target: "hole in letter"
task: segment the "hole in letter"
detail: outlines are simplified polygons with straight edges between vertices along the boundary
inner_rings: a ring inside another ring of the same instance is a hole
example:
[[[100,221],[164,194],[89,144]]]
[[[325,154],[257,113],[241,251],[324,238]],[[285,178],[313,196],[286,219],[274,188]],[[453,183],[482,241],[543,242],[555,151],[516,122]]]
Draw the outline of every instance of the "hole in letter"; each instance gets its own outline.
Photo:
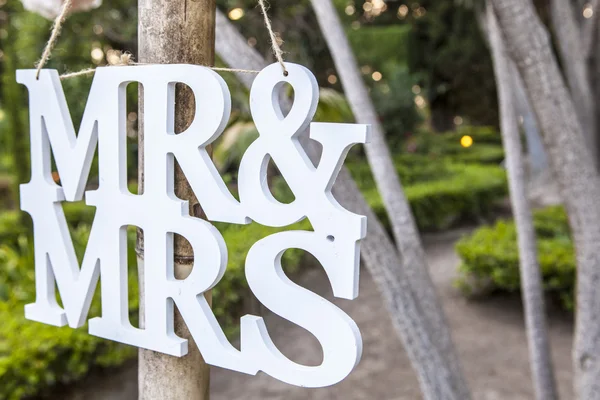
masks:
[[[175,89],[175,120],[173,121],[175,134],[181,133],[188,129],[195,117],[195,97],[191,88],[183,83],[177,83]]]

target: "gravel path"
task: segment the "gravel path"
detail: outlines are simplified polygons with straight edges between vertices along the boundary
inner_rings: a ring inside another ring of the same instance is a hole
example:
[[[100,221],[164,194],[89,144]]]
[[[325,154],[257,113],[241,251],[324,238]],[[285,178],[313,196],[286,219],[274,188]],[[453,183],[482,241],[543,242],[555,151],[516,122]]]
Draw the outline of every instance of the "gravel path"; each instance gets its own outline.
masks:
[[[449,319],[457,347],[475,399],[489,400],[506,399],[516,400],[533,398],[530,378],[526,340],[520,302],[515,296],[503,296],[475,302],[465,300],[452,285],[459,261],[453,249],[454,242],[466,231],[456,231],[425,238],[426,247],[431,273]],[[280,399],[293,400],[310,399],[319,400],[332,399],[357,400],[362,399],[393,400],[420,399],[418,384],[402,345],[398,339],[374,283],[366,270],[362,270],[359,298],[353,301],[339,300],[334,301],[354,319],[361,330],[364,346],[362,361],[352,374],[344,381],[332,387],[320,389],[305,389],[285,385],[262,373],[255,377],[213,368],[211,379],[211,400],[251,399],[272,400]],[[267,312],[265,318],[272,338],[285,355],[298,362],[318,364],[322,356],[318,343],[309,333]],[[550,326],[553,355],[561,397],[565,399],[570,398],[572,378],[570,363],[570,353],[572,337],[572,323],[564,314],[551,318]],[[301,273],[296,282],[328,298],[333,298],[324,272],[315,267]]]

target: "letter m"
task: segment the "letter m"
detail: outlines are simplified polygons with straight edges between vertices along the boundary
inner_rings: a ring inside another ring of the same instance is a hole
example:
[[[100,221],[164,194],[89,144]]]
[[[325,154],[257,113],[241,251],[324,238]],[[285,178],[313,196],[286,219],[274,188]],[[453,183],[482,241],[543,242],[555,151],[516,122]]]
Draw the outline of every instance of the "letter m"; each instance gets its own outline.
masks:
[[[98,131],[119,130],[119,107],[125,96],[119,94],[122,84],[99,71],[94,79],[78,136],[75,132],[58,74],[55,70],[42,70],[37,80],[35,70],[18,70],[17,81],[29,88],[31,156],[31,181],[21,186],[21,208],[30,214],[34,222],[36,289],[36,303],[26,306],[25,312],[26,318],[58,326],[68,324],[73,327],[84,325],[99,275],[99,253],[95,243],[102,240],[101,228],[94,223],[85,257],[80,270],[60,201],[76,201],[82,199],[98,139]],[[52,178],[51,148],[53,152],[62,187],[55,184]],[[55,292],[55,281],[60,292],[64,309],[58,305]]]

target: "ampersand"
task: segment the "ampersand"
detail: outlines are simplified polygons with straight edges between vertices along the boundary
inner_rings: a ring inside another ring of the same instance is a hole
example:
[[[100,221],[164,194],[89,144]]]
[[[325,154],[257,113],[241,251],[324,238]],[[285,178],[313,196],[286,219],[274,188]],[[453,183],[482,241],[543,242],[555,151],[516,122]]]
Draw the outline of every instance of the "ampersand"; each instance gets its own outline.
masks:
[[[314,228],[315,238],[340,256],[336,268],[359,268],[356,254],[357,241],[364,237],[366,229],[365,219],[342,208],[330,192],[349,149],[355,144],[368,141],[369,126],[356,124],[320,123],[311,123],[316,111],[319,95],[319,87],[313,74],[306,68],[297,64],[285,63],[289,73],[285,77],[276,64],[267,67],[256,78],[250,93],[250,107],[253,119],[260,136],[247,150],[240,164],[239,177],[239,193],[244,210],[249,217],[260,224],[278,227],[290,225],[307,217]],[[287,205],[274,198],[267,184],[267,168],[271,158],[294,194],[295,200]],[[318,166],[314,166],[299,142],[299,137],[310,125],[310,138],[322,144],[323,150]],[[284,116],[279,97],[286,82],[294,91],[294,102],[288,114]],[[347,285],[340,285],[337,294],[334,284],[334,293],[340,297],[354,298],[357,294],[357,288],[350,289]]]

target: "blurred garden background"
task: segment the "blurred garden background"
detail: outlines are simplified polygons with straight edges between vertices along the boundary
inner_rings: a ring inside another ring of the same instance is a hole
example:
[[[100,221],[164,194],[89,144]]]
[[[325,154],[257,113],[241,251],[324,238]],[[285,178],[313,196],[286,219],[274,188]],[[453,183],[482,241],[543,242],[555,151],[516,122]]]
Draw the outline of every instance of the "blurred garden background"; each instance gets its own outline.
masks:
[[[334,2],[381,123],[393,161],[423,241],[431,275],[448,317],[467,378],[477,399],[533,399],[528,367],[526,335],[521,302],[517,231],[512,220],[493,63],[480,19],[482,2],[463,0],[335,0]],[[51,398],[133,398],[136,388],[134,369],[138,350],[88,335],[87,329],[56,328],[25,320],[23,306],[35,300],[32,226],[30,217],[19,210],[19,184],[29,181],[27,90],[15,82],[15,69],[33,68],[46,43],[52,22],[24,8],[20,0],[0,0],[0,399]],[[550,332],[560,393],[569,393],[572,380],[570,352],[575,304],[576,259],[567,216],[553,179],[531,106],[516,107],[525,156],[528,197],[533,207],[539,265],[550,317]],[[265,378],[239,377],[214,371],[213,398],[316,399],[419,399],[419,385],[390,323],[371,277],[363,272],[360,297],[353,303],[340,303],[358,323],[365,339],[365,354],[360,370],[336,388],[302,392]],[[116,63],[125,51],[137,57],[137,5],[135,0],[105,1],[99,8],[69,16],[47,67],[62,73]],[[269,13],[275,30],[281,38],[286,60],[307,66],[318,79],[321,95],[316,120],[326,122],[354,122],[352,109],[309,0],[271,0]],[[238,337],[239,316],[260,308],[249,295],[244,276],[244,259],[249,247],[275,230],[255,224],[242,227],[217,224],[228,245],[229,265],[224,278],[213,291],[214,312],[233,341]],[[250,117],[247,88],[232,73],[222,73],[232,93],[233,109],[229,125],[214,146],[213,160],[234,193],[240,159],[248,145],[259,136]],[[268,34],[254,0],[217,0],[218,8],[246,39],[248,45],[273,62]],[[365,198],[390,235],[393,227],[363,149],[354,147],[345,163]],[[287,252],[283,263],[293,279],[331,299],[325,277],[308,257],[299,252]],[[134,84],[128,86],[128,164],[130,191],[137,192],[138,90]],[[63,205],[79,257],[83,256],[95,209],[82,202]],[[83,76],[62,81],[74,124],[79,125],[93,76]],[[291,355],[311,358],[297,343],[318,348],[305,334],[282,322],[270,321],[283,347],[289,342]],[[129,232],[131,321],[137,324],[138,301],[134,229]],[[288,201],[294,198],[274,167],[269,182],[276,199]],[[588,3],[575,2],[579,20],[590,19],[595,12]],[[535,1],[543,23],[550,24],[548,2]],[[89,317],[100,314],[98,292]],[[97,186],[96,167],[92,167],[90,188]],[[217,66],[228,66],[217,58]]]

